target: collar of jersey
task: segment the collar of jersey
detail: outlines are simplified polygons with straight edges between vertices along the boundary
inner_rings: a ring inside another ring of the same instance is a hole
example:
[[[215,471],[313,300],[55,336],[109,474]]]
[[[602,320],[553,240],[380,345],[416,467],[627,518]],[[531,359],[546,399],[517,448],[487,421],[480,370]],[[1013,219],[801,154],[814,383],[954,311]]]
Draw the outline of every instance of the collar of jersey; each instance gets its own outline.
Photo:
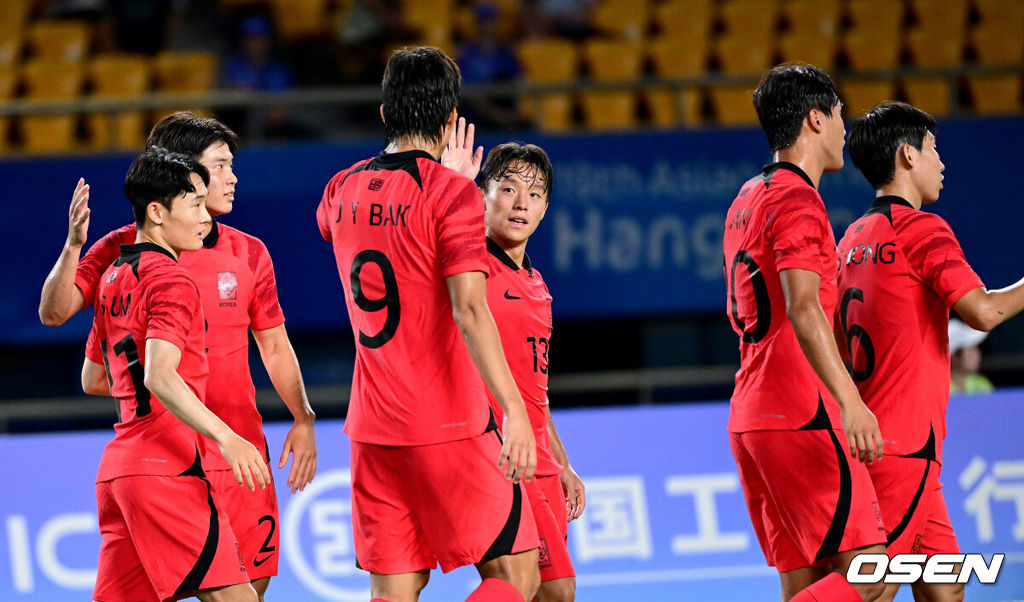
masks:
[[[217,244],[219,237],[219,228],[217,220],[211,216],[211,221],[212,223],[211,230],[203,240],[203,248],[212,248]]]
[[[376,160],[377,165],[385,169],[392,169],[396,166],[401,165],[419,158],[425,158],[436,163],[439,160],[428,152],[421,150],[411,150],[402,152],[388,153],[382,151]]]
[[[131,244],[124,244],[120,245],[121,256],[124,256],[136,254],[140,254],[143,252],[148,251],[160,253],[165,255],[177,263],[176,257],[168,250],[154,243],[146,241],[148,242],[144,242]]]
[[[875,198],[870,209],[873,210],[885,207],[891,205],[901,205],[913,209],[914,207],[910,202],[900,196],[892,195],[884,195]]]
[[[487,240],[487,249],[491,255],[496,258],[513,271],[521,269],[497,242],[488,237]],[[532,265],[528,256],[524,254],[523,266],[528,272],[532,272]]]
[[[778,169],[785,169],[794,173],[802,178],[807,184],[813,188],[814,186],[811,180],[805,172],[798,166],[792,163],[784,161],[780,161],[763,166],[763,175],[767,177]]]

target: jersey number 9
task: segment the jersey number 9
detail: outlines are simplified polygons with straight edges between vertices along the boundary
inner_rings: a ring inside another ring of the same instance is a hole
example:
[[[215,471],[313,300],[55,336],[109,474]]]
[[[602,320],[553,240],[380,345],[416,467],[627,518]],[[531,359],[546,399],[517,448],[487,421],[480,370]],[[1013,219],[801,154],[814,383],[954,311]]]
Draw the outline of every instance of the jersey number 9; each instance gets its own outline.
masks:
[[[375,250],[363,250],[354,258],[350,272],[351,289],[355,303],[362,311],[370,313],[387,309],[387,316],[383,328],[374,335],[368,335],[361,330],[359,332],[359,343],[364,346],[373,349],[381,347],[393,338],[396,333],[401,316],[398,286],[394,270],[390,261],[383,252]],[[372,263],[377,265],[381,272],[384,288],[384,296],[377,299],[368,299],[362,291],[362,282],[360,278],[362,267],[368,263]]]

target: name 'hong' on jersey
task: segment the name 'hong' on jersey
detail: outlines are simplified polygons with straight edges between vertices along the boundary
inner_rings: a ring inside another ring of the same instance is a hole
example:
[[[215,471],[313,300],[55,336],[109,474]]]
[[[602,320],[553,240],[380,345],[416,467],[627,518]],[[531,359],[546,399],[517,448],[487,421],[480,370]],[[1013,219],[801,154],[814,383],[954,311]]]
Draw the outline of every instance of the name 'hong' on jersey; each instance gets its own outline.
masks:
[[[946,431],[945,415],[950,389],[950,362],[948,338],[949,309],[967,293],[984,284],[967,262],[958,240],[947,223],[938,215],[915,209],[907,200],[894,196],[877,197],[867,213],[850,225],[840,243],[839,303],[836,319],[845,334],[852,363],[852,376],[866,405],[877,416],[887,455],[924,457],[941,462],[943,441]]]
[[[727,311],[734,330],[740,338],[741,366],[735,377],[735,386],[730,408],[729,432],[800,429],[814,418],[821,399],[835,429],[841,428],[838,405],[804,356],[787,315],[779,272],[788,269],[808,270],[820,276],[819,301],[830,322],[836,302],[836,278],[838,263],[833,232],[822,200],[806,174],[796,165],[780,162],[766,166],[761,174],[745,183],[728,211],[724,237],[724,264],[728,295]]]
[[[316,215],[321,235],[332,245],[357,346],[351,398],[345,429],[353,441],[382,445],[420,445],[463,439],[484,433],[491,419],[484,385],[453,319],[446,278],[461,273],[476,271],[487,273],[483,197],[473,181],[441,165],[423,150],[382,154],[336,174],[327,185]]]

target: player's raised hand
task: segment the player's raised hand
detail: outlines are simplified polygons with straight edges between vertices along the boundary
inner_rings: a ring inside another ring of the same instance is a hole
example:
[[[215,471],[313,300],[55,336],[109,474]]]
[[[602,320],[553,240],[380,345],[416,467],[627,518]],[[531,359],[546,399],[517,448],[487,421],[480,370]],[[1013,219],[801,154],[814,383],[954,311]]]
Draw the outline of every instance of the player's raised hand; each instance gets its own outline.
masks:
[[[67,245],[81,247],[86,242],[90,215],[90,210],[88,204],[90,187],[85,182],[84,178],[80,178],[75,189],[69,209],[69,225],[67,241]]]
[[[875,461],[882,458],[884,445],[877,419],[861,400],[857,400],[857,403],[850,403],[842,406],[841,415],[843,427],[847,437],[851,456],[860,461],[870,465]]]
[[[475,128],[473,124],[467,124],[464,117],[459,117],[455,131],[449,139],[447,147],[442,153],[441,162],[444,166],[454,170],[474,180],[479,172],[483,157],[483,146],[478,146],[474,152]]]
[[[263,489],[270,481],[270,473],[262,454],[250,443],[232,432],[222,443],[217,443],[224,458],[232,468],[236,481],[254,491],[256,483]]]
[[[576,520],[582,513],[586,504],[585,491],[585,487],[582,481],[578,475],[570,466],[567,465],[559,477],[566,500],[567,521]]]
[[[536,445],[532,429],[524,406],[520,403],[506,412],[502,431],[504,439],[500,457],[498,463],[499,468],[504,468],[506,478],[516,482],[524,479],[528,481],[533,478],[537,462]]]
[[[296,421],[288,432],[284,444],[278,467],[283,468],[287,461],[289,454],[293,455],[292,465],[287,482],[292,494],[302,490],[309,483],[313,480],[317,467],[317,454],[314,427],[313,422]]]

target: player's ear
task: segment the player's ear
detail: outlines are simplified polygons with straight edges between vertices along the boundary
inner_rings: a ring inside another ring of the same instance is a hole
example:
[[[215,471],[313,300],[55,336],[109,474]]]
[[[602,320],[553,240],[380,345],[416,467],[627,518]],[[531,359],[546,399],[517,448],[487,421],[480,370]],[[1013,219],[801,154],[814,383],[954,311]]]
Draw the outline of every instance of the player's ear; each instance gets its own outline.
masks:
[[[915,160],[914,151],[914,147],[908,143],[905,143],[900,146],[898,153],[902,162],[907,169],[911,169],[913,167]]]
[[[809,127],[812,131],[817,133],[821,132],[823,128],[822,121],[824,117],[822,113],[818,110],[813,108],[808,111],[806,119]]]
[[[166,215],[166,208],[162,203],[155,201],[148,203],[146,212],[147,218],[154,224],[159,225],[163,223]]]
[[[387,121],[386,120],[384,116],[384,108],[382,103],[379,108],[379,111],[382,122],[382,123]]]

